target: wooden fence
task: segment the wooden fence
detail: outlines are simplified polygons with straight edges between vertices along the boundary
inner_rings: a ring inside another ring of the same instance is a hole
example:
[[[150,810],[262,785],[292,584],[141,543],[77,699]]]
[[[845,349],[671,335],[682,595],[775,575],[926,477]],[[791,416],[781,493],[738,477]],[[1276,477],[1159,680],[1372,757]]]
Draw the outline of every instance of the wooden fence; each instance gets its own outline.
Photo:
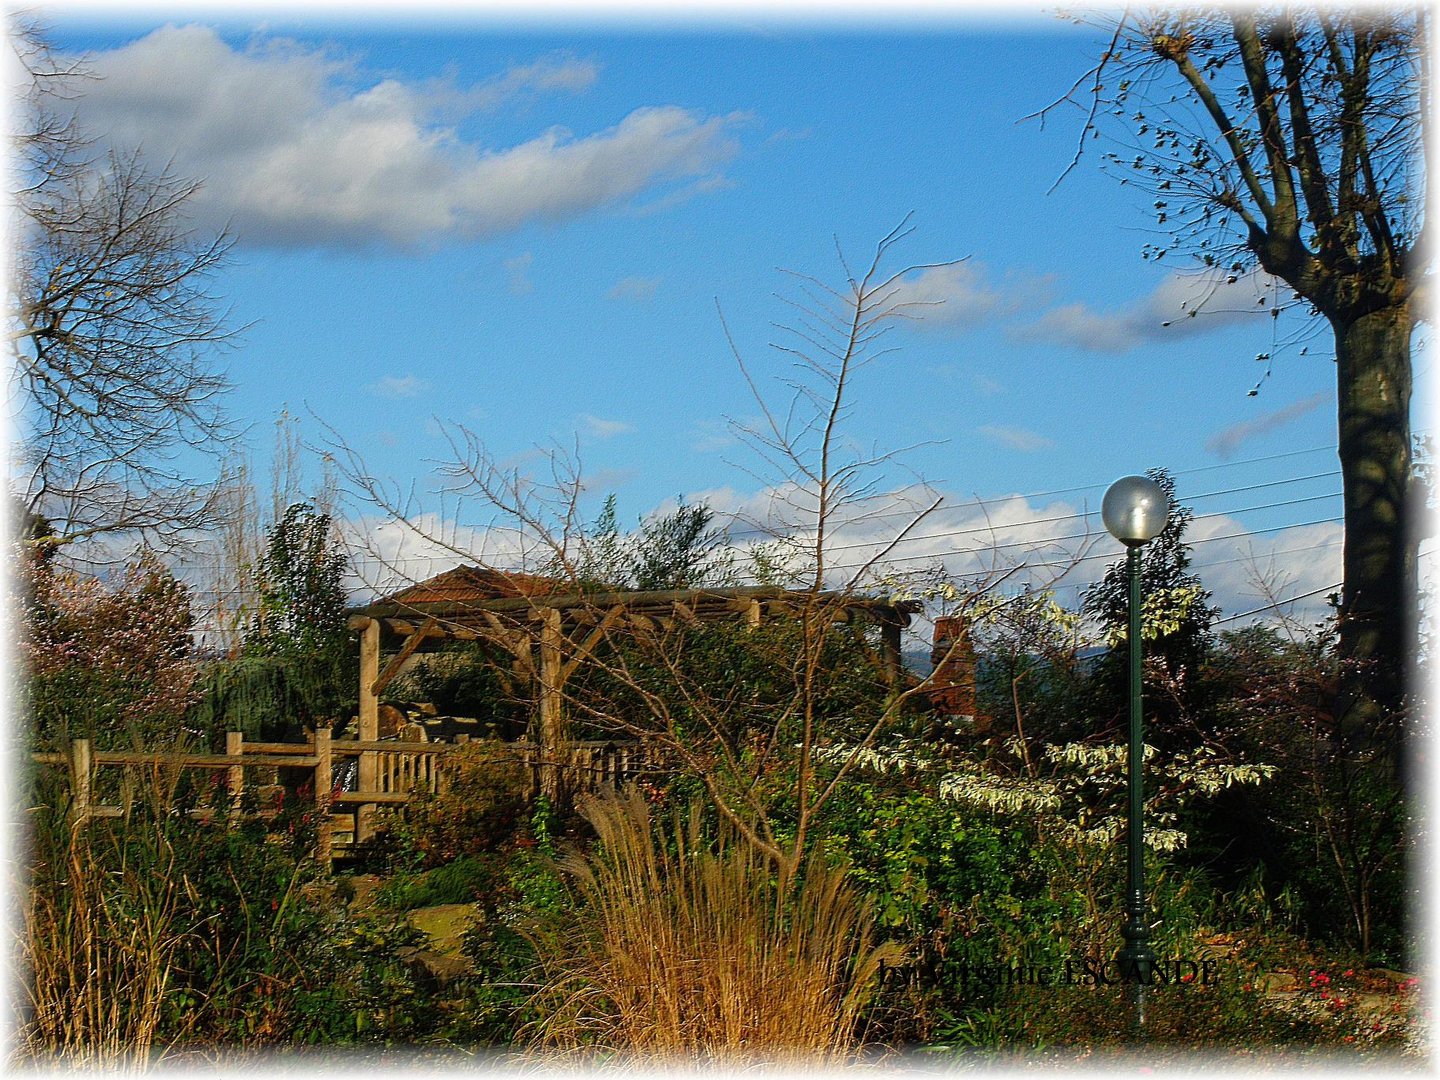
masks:
[[[317,857],[328,864],[374,834],[373,813],[379,805],[402,806],[420,793],[440,793],[449,789],[444,756],[464,745],[465,735],[458,743],[334,740],[327,729],[310,732],[305,743],[248,742],[240,732],[227,732],[224,754],[94,750],[89,739],[74,739],[68,753],[33,753],[35,763],[68,768],[71,790],[70,821],[127,816],[146,773],[176,778],[186,768],[224,772],[225,808],[218,813],[233,824],[248,816],[273,817],[276,810],[242,810],[247,769],[261,767],[308,770],[317,812]],[[665,763],[640,743],[591,741],[564,743],[558,765],[571,792],[618,785],[664,771]],[[335,769],[350,757],[373,763],[374,789],[349,791]],[[496,742],[491,745],[530,767],[533,791],[542,762],[533,744]],[[116,802],[103,804],[97,796],[96,774],[104,767],[121,769]],[[185,811],[191,817],[206,821],[217,817],[216,809],[205,807]]]

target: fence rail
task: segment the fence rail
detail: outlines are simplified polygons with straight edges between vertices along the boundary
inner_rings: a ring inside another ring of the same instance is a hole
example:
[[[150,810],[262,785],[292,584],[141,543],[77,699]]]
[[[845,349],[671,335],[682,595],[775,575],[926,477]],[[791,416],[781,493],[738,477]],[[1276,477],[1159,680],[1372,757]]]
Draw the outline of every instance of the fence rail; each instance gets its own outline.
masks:
[[[135,772],[140,768],[223,771],[228,807],[219,813],[233,825],[246,817],[272,817],[276,811],[242,811],[247,768],[270,767],[309,770],[318,819],[316,856],[327,864],[373,834],[372,814],[378,806],[404,806],[420,793],[441,793],[449,789],[444,757],[464,744],[418,742],[334,740],[327,729],[309,732],[305,743],[246,742],[241,732],[227,732],[225,753],[94,750],[89,739],[74,739],[68,752],[38,752],[31,755],[36,764],[66,768],[70,775],[71,797],[69,815],[72,822],[127,816],[134,802]],[[614,786],[666,770],[666,762],[639,742],[586,741],[563,744],[560,761],[544,761],[533,744],[496,742],[492,745],[530,768],[533,783],[542,764],[558,765],[574,791]],[[374,763],[373,769],[356,771],[375,777],[374,789],[350,791],[336,781],[336,764],[350,757]],[[118,804],[104,804],[96,798],[96,775],[104,767],[121,768]],[[218,816],[212,807],[188,810],[187,815],[204,821]]]

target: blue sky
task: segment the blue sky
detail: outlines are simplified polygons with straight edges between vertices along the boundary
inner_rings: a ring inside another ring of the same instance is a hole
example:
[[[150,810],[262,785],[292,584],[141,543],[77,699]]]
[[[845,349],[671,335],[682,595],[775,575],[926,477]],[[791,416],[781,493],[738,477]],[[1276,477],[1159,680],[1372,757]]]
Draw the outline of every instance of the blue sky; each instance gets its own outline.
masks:
[[[1063,535],[1048,520],[1095,509],[1109,480],[1158,465],[1178,473],[1181,499],[1195,499],[1195,538],[1248,534],[1197,546],[1195,561],[1229,614],[1262,604],[1242,562],[1271,552],[1296,594],[1340,581],[1333,368],[1327,334],[1275,351],[1301,321],[1265,315],[1254,280],[1221,291],[1197,319],[1183,316],[1199,289],[1186,262],[1150,264],[1139,253],[1154,236],[1147,198],[1100,172],[1096,147],[1054,188],[1076,148],[1081,116],[1058,111],[1044,125],[1024,118],[1061,96],[1105,47],[1101,34],[1039,13],[851,23],[721,16],[701,27],[619,14],[529,22],[445,13],[345,17],[328,8],[300,18],[269,9],[134,14],[57,7],[43,16],[58,47],[87,54],[99,78],[77,107],[94,132],[205,181],[195,209],[201,227],[228,222],[237,240],[233,263],[214,284],[246,331],[228,357],[234,415],[254,424],[253,453],[264,462],[273,418],[286,407],[318,438],[317,417],[362,451],[373,473],[425,489],[446,446],[436,424],[465,424],[499,460],[521,460],[537,444],[577,445],[592,487],[587,512],[613,491],[624,523],[683,493],[729,510],[755,504],[766,484],[725,424],[757,415],[717,314],[764,388],[773,388],[789,362],[768,346],[791,311],[778,295],[795,292],[782,267],[840,285],[836,245],[857,265],[909,214],[913,230],[886,266],[966,260],[903,280],[916,297],[945,301],[892,333],[893,352],[858,380],[846,437],[886,449],[924,442],[878,480],[885,489],[923,477],[948,503],[908,556],[946,558],[957,534],[1006,519],[1020,530],[990,541]],[[1256,354],[1276,352],[1258,396],[1248,395],[1266,369]]]

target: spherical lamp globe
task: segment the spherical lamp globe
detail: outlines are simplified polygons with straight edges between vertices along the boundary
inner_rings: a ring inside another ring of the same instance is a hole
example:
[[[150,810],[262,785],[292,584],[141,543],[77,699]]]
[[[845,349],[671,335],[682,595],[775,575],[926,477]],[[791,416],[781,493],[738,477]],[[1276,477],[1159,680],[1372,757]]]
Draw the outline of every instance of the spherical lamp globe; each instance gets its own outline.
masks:
[[[1102,503],[1102,519],[1108,531],[1128,547],[1142,545],[1157,536],[1165,527],[1168,516],[1168,500],[1164,489],[1153,480],[1145,476],[1130,475],[1115,481],[1105,493]]]

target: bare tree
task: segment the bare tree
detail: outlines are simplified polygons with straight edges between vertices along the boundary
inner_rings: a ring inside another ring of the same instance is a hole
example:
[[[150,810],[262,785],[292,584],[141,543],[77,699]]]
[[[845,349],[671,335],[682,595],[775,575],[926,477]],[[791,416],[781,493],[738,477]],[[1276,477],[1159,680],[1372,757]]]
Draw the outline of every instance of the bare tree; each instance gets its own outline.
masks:
[[[212,353],[234,333],[208,285],[231,247],[228,237],[197,235],[186,224],[186,206],[199,185],[147,167],[138,154],[96,153],[66,110],[84,71],[58,63],[36,30],[25,29],[10,38],[30,76],[24,109],[14,233],[17,245],[10,299],[16,387],[24,453],[15,492],[30,511],[42,514],[53,526],[52,544],[118,533],[165,543],[215,522],[221,509],[215,486],[196,477],[234,435],[219,404],[228,380],[212,366]]]
[[[1354,738],[1390,740],[1403,705],[1404,679],[1416,640],[1416,545],[1411,488],[1411,338],[1428,289],[1429,194],[1424,161],[1431,107],[1430,13],[1426,5],[1358,7],[1244,6],[1229,8],[1183,8],[1127,15],[1108,25],[1113,38],[1103,57],[1066,98],[1087,116],[1082,141],[1113,121],[1126,145],[1105,157],[1124,179],[1152,192],[1162,239],[1146,252],[1154,259],[1184,249],[1231,282],[1255,265],[1289,285],[1333,330],[1339,407],[1339,454],[1344,480],[1345,549],[1340,632],[1345,668],[1339,709]]]
[[[792,321],[775,347],[793,364],[784,401],[775,403],[731,342],[763,417],[757,427],[737,429],[758,453],[760,475],[775,495],[769,520],[752,525],[787,541],[797,561],[786,569],[801,585],[784,593],[785,629],[771,639],[737,621],[738,651],[750,651],[767,672],[768,692],[761,698],[746,692],[732,676],[692,663],[702,629],[687,618],[629,619],[613,594],[593,597],[585,642],[561,663],[544,655],[562,648],[558,624],[529,671],[541,681],[546,671],[581,664],[578,675],[554,687],[576,718],[662,751],[700,782],[716,812],[771,861],[782,882],[794,882],[811,848],[820,816],[860,759],[896,724],[908,700],[929,691],[927,681],[880,675],[864,714],[845,717],[842,731],[826,705],[838,643],[868,632],[856,616],[885,559],[939,503],[938,497],[903,517],[863,560],[842,564],[830,554],[847,527],[888,517],[879,474],[894,453],[855,451],[846,433],[857,371],[885,356],[888,328],[920,313],[903,300],[902,279],[914,266],[889,275],[881,267],[909,229],[902,224],[880,243],[871,262],[837,289],[802,275]],[[452,458],[441,466],[451,510],[470,498],[494,516],[513,567],[543,568],[578,588],[584,584],[588,541],[576,506],[584,486],[573,456],[548,454],[549,474],[536,481],[498,464],[472,432],[450,426]],[[434,547],[473,560],[476,555],[459,532],[439,536],[407,493],[373,477],[356,451],[332,435],[330,447],[349,486],[366,505],[394,518]]]
[[[227,458],[215,496],[220,510],[218,526],[198,545],[208,560],[208,569],[196,591],[197,598],[203,598],[206,608],[201,618],[208,644],[228,653],[236,650],[261,608],[261,583],[258,572],[271,534],[292,506],[304,502],[332,521],[332,540],[341,541],[340,529],[333,522],[337,515],[336,477],[327,460],[322,459],[319,477],[307,479],[305,448],[300,433],[300,420],[285,409],[275,421],[275,439],[267,494],[257,485],[254,467],[246,455],[235,451]]]

